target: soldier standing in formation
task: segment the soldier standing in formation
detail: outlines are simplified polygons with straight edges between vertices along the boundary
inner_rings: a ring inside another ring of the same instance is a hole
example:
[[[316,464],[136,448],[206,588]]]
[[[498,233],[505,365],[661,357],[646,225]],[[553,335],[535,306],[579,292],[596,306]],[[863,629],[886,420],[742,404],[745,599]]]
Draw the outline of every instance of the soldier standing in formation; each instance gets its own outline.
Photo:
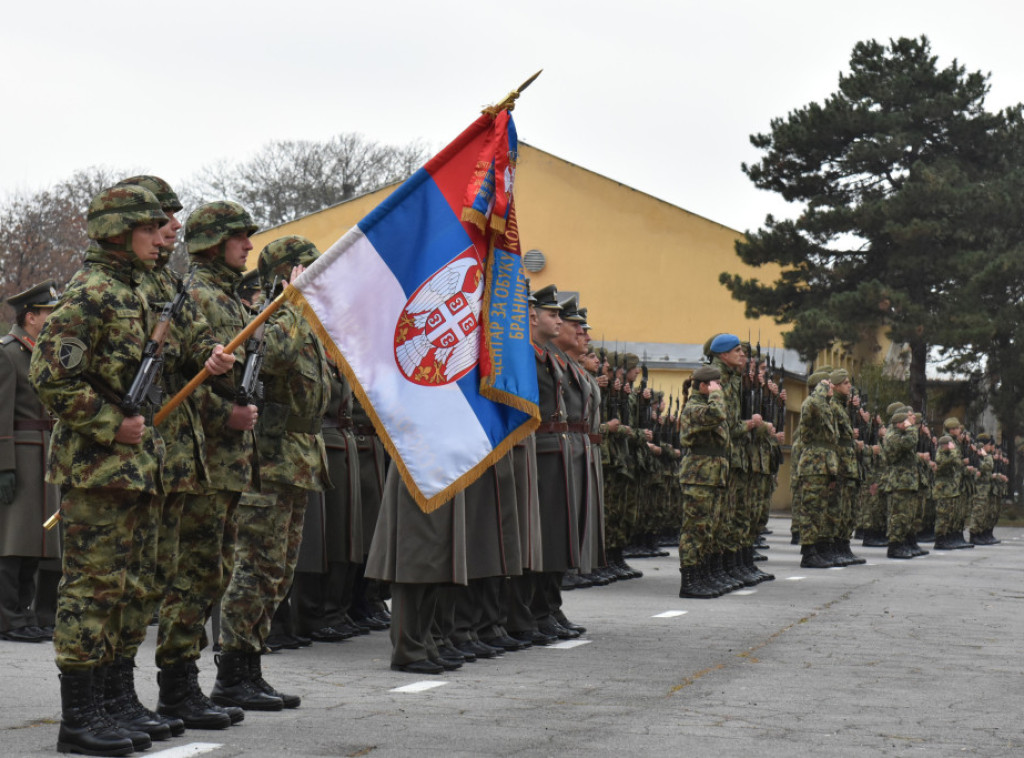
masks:
[[[39,642],[52,639],[52,608],[46,609],[51,593],[55,594],[59,572],[44,569],[45,564],[60,559],[57,531],[44,531],[41,524],[59,505],[59,490],[45,481],[46,459],[52,423],[29,381],[29,366],[36,339],[57,302],[56,283],[48,280],[7,299],[15,314],[15,322],[8,334],[0,338],[0,396],[6,399],[0,408],[0,639],[19,642]]]
[[[198,491],[186,494],[179,529],[180,543],[190,548],[179,552],[175,574],[160,609],[156,660],[160,669],[158,713],[182,719],[187,728],[222,729],[243,720],[241,709],[226,710],[214,704],[202,692],[198,683],[198,663],[202,649],[210,644],[204,629],[232,574],[236,528],[234,514],[242,493],[252,488],[256,476],[254,426],[258,417],[256,405],[236,403],[236,388],[241,378],[245,350],[238,350],[233,372],[200,385],[193,398],[202,421],[205,444],[201,450],[208,480]],[[244,328],[249,314],[234,293],[252,246],[248,238],[257,228],[247,211],[235,202],[219,201],[202,206],[191,213],[185,227],[185,243],[194,268],[190,297],[218,341],[227,343]]]
[[[50,456],[49,480],[62,486],[65,543],[54,640],[61,677],[62,718],[58,750],[123,755],[152,744],[146,732],[128,731],[102,714],[102,682],[116,655],[111,642],[119,637],[122,609],[153,580],[135,572],[153,564],[143,561],[135,536],[141,518],[152,515],[161,490],[160,471],[165,448],[161,437],[142,413],[126,414],[119,404],[130,388],[146,346],[149,309],[142,287],[147,271],[157,260],[162,239],[159,227],[168,221],[155,195],[141,187],[131,185],[104,190],[91,202],[86,225],[91,244],[82,269],[76,274],[41,333],[31,363],[30,378],[42,402],[57,419]],[[229,370],[234,361],[218,344],[204,364],[215,376]]]

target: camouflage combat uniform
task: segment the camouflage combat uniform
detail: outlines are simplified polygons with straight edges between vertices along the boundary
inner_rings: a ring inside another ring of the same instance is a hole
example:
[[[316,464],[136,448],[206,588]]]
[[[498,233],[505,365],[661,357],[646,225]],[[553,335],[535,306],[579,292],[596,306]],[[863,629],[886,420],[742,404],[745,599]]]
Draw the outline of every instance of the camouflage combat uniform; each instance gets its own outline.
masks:
[[[265,400],[257,429],[260,460],[261,494],[238,508],[234,573],[223,599],[221,636],[224,652],[261,653],[275,611],[290,589],[298,556],[309,491],[322,491],[329,483],[321,422],[329,400],[330,374],[323,347],[298,307],[286,302],[270,317],[265,334],[266,348],[262,376]]]
[[[729,457],[729,440],[724,392],[715,389],[706,396],[696,391],[688,399],[682,413],[681,444],[685,452],[678,475],[682,486],[682,521],[679,546],[680,565],[684,567],[697,566],[709,558],[714,548],[714,535],[719,523],[728,481]]]
[[[125,395],[139,366],[148,336],[149,307],[141,287],[148,271],[138,258],[121,256],[91,244],[82,270],[75,276],[43,330],[33,354],[30,376],[40,399],[58,420],[52,436],[48,480],[62,487],[65,546],[54,642],[58,667],[63,671],[89,669],[114,662],[113,642],[121,631],[121,614],[128,599],[144,591],[137,570],[142,564],[141,546],[134,538],[142,519],[154,519],[159,501],[164,444],[159,432],[148,424],[139,445],[121,444],[114,439],[125,416],[114,400]]]

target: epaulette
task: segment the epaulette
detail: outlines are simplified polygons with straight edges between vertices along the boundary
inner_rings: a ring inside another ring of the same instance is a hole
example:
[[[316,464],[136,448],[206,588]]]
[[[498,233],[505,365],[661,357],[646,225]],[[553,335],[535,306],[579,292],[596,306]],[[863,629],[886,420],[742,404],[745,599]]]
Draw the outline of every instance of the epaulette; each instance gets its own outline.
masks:
[[[16,341],[16,338],[11,334],[7,334],[0,338],[0,346],[5,346],[10,343]]]

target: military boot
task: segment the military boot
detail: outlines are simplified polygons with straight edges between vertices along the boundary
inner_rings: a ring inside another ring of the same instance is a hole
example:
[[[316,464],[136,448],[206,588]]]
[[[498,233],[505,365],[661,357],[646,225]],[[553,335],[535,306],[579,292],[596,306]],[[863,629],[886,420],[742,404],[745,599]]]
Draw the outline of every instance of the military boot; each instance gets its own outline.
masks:
[[[263,678],[261,664],[262,652],[249,653],[249,671],[250,679],[258,690],[274,697],[280,698],[283,704],[284,708],[297,708],[301,702],[300,696],[281,693],[274,688]]]
[[[725,567],[726,573],[739,581],[746,587],[752,587],[757,585],[758,581],[752,573],[748,571],[741,557],[741,551],[733,551],[725,554]]]
[[[875,530],[868,530],[865,535],[861,544],[865,547],[887,547],[889,543],[885,534]]]
[[[934,550],[949,550],[956,549],[956,545],[951,537],[945,534],[936,534],[934,542]]]
[[[712,574],[710,557],[706,556],[698,566],[697,570],[702,582],[714,593],[716,597],[723,595],[727,592],[726,588],[713,578]]]
[[[950,543],[954,549],[970,549],[975,548],[973,544],[964,540],[962,530],[954,533],[950,536]]]
[[[755,551],[753,547],[747,547],[742,552],[743,559],[748,570],[754,577],[759,582],[771,581],[775,579],[773,574],[765,572],[756,566],[755,559]]]
[[[927,555],[931,552],[918,546],[916,535],[911,535],[907,540],[907,545],[913,552],[915,557]]]
[[[887,552],[887,557],[891,559],[909,559],[914,557],[913,552],[905,542],[899,542],[897,543],[890,543]]]
[[[829,567],[840,567],[846,565],[836,555],[834,551],[832,542],[828,540],[816,543],[817,552],[820,557],[829,564]]]
[[[61,720],[57,746],[58,752],[106,756],[122,756],[131,754],[135,750],[133,742],[126,732],[115,726],[113,721],[105,714],[95,696],[92,670],[63,672],[59,675],[61,692]]]
[[[131,741],[134,750],[142,751],[152,747],[152,740],[148,734],[140,729],[130,725],[130,719],[124,718],[119,712],[117,700],[107,700],[107,685],[108,677],[118,677],[111,664],[106,664],[93,669],[93,687],[94,697],[102,712],[106,714],[111,723],[125,733]]]
[[[742,588],[743,585],[725,572],[724,565],[724,553],[714,553],[709,557],[710,565],[710,576],[724,594]]]
[[[185,731],[184,723],[179,719],[172,719],[161,716],[145,708],[138,699],[134,682],[134,659],[118,658],[106,672],[104,691],[105,710],[125,729],[146,732],[154,742],[169,739],[173,734],[180,735]]]
[[[686,566],[680,568],[681,582],[679,593],[679,598],[700,598],[704,599],[718,597],[718,593],[713,589],[702,581],[698,567],[694,566]]]
[[[822,569],[831,568],[832,564],[819,554],[817,545],[811,544],[801,546],[801,552],[802,558],[800,564],[801,568],[809,568]]]
[[[239,707],[244,710],[279,711],[284,708],[283,700],[259,690],[250,677],[248,653],[242,652],[223,652],[215,657],[218,673],[210,699],[218,705]]]
[[[839,550],[847,561],[847,565],[862,565],[866,563],[866,560],[852,553],[850,540],[841,540],[836,543]]]
[[[198,666],[190,661],[161,668],[158,674],[159,694],[157,712],[161,715],[180,718],[188,729],[225,729],[231,726],[233,719],[227,711],[211,702],[204,694],[198,684]]]
[[[985,534],[988,540],[987,544],[991,545],[1000,544],[1002,541],[994,537],[993,531],[994,527],[985,531]]]

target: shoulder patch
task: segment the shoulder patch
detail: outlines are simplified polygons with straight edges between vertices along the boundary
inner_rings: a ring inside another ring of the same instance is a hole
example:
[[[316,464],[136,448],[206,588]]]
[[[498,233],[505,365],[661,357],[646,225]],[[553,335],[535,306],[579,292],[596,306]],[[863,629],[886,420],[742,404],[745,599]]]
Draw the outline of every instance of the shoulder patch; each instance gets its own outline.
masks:
[[[76,338],[70,337],[59,337],[58,356],[61,365],[66,369],[73,369],[80,365],[87,350],[85,344]]]

